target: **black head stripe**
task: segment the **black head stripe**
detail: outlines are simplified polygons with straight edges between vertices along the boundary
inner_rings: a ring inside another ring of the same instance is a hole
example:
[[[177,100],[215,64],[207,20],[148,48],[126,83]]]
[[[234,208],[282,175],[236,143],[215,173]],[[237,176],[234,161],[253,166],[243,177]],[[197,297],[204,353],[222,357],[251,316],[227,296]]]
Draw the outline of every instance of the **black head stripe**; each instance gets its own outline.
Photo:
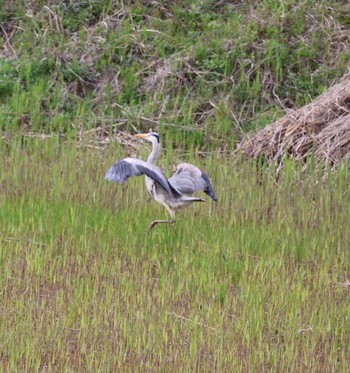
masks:
[[[157,138],[158,144],[159,142],[159,135],[156,133],[152,132],[151,135]]]

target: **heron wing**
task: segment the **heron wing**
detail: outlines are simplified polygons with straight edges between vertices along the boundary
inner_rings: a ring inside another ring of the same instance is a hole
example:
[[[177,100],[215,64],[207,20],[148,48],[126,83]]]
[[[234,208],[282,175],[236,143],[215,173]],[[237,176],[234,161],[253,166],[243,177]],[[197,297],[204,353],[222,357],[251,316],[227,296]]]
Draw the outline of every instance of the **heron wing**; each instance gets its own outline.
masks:
[[[185,194],[192,194],[196,192],[203,191],[211,197],[215,201],[217,201],[217,197],[213,189],[210,181],[208,175],[195,166],[187,163],[182,163],[177,166],[176,171],[172,177],[168,180],[171,185],[182,193]]]
[[[143,161],[136,158],[127,158],[119,160],[114,164],[110,167],[105,176],[105,179],[109,181],[119,182],[121,184],[125,182],[128,178],[132,176],[136,176],[145,175],[151,178],[165,189],[169,193],[174,191],[163,172],[160,168],[156,166]]]

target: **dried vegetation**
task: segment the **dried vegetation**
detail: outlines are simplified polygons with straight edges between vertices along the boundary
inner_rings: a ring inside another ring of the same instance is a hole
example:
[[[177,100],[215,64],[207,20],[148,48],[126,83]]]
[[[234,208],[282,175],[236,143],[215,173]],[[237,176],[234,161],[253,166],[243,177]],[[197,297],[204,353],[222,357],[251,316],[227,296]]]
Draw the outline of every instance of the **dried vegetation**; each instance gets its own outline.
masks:
[[[350,160],[350,75],[346,75],[343,79],[311,103],[296,111],[290,110],[285,116],[263,129],[250,139],[244,142],[239,149],[246,157],[257,159],[261,157],[265,160],[272,161],[281,167],[286,155],[298,161],[304,161],[312,156],[325,167],[329,166],[333,168],[343,159]]]
[[[132,132],[152,128],[169,133],[175,138],[175,142],[208,150],[218,147],[232,149],[236,142],[240,142],[246,132],[264,127],[290,109],[295,110],[310,102],[347,71],[349,52],[349,4],[336,1],[309,2],[289,1],[242,2],[238,1],[119,2],[104,0],[72,2],[27,2],[5,1],[0,11],[0,32],[3,37],[0,48],[0,119],[2,128],[6,131],[15,129],[24,132],[45,132],[76,133],[82,127],[89,131],[101,127],[107,136],[118,131]]]

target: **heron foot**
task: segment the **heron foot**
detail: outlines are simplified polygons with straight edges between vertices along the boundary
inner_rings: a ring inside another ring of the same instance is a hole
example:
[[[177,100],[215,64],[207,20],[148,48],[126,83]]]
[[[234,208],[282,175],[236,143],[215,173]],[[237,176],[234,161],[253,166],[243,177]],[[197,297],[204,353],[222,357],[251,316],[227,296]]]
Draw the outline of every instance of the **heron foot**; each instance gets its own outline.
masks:
[[[146,232],[150,232],[156,225],[164,223],[169,224],[174,224],[177,222],[174,220],[154,220],[148,227],[146,230]]]

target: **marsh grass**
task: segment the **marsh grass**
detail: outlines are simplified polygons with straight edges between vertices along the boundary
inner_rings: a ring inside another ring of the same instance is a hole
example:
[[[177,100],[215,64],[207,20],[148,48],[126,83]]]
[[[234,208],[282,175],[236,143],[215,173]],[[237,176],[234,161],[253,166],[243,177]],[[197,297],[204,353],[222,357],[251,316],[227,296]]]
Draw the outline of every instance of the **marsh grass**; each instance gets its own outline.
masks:
[[[32,2],[0,0],[0,17],[2,38],[0,42],[0,126],[7,131],[33,131],[62,133],[78,127],[87,129],[101,126],[112,131],[116,128],[131,132],[140,129],[159,128],[163,133],[170,132],[176,144],[197,145],[212,150],[241,138],[246,131],[258,129],[282,116],[286,109],[297,109],[313,100],[347,72],[349,57],[349,11],[347,3],[333,0],[314,1],[274,0],[237,2],[204,0],[144,2],[140,1],[122,2],[108,0],[71,2],[43,1]]]
[[[231,152],[244,131],[265,126],[277,118],[287,108],[294,109],[308,103],[346,72],[349,58],[347,33],[349,24],[347,4],[335,1],[294,1],[229,2],[223,1],[131,2],[93,1],[65,2],[0,1],[1,34],[0,53],[0,118],[2,134],[0,142],[0,293],[0,369],[4,371],[279,371],[349,371],[349,192],[349,184],[346,166],[325,177],[311,158],[308,175],[288,160],[276,184],[274,169],[256,172],[256,165],[240,162],[234,166],[217,151],[218,146]],[[160,226],[147,235],[144,230],[153,219],[166,217],[166,212],[148,197],[142,177],[121,186],[105,182],[104,174],[113,161],[125,153],[113,146],[96,149],[80,133],[99,128],[109,139],[118,130],[134,132],[152,127],[158,130],[167,145],[161,165],[168,170],[179,161],[190,161],[208,171],[220,201],[194,206],[178,214],[176,226]]]
[[[315,165],[313,173],[304,176],[292,162],[287,164],[277,185],[271,169],[258,175],[253,165],[241,163],[233,167],[223,159],[188,156],[184,158],[204,168],[211,175],[219,200],[217,204],[210,202],[192,207],[178,214],[176,226],[158,226],[149,235],[144,232],[151,219],[166,217],[166,212],[147,197],[143,178],[135,178],[123,186],[105,182],[103,176],[110,164],[123,153],[118,149],[106,148],[102,151],[84,147],[78,148],[73,140],[61,144],[59,138],[27,139],[13,137],[10,145],[2,141],[0,146],[1,172],[0,226],[1,302],[0,343],[1,369],[11,371],[22,369],[29,371],[115,371],[189,371],[347,371],[350,363],[349,287],[347,274],[349,269],[349,200],[347,171],[343,168],[323,181]],[[184,157],[175,151],[169,159],[163,158],[160,165],[168,167]]]

